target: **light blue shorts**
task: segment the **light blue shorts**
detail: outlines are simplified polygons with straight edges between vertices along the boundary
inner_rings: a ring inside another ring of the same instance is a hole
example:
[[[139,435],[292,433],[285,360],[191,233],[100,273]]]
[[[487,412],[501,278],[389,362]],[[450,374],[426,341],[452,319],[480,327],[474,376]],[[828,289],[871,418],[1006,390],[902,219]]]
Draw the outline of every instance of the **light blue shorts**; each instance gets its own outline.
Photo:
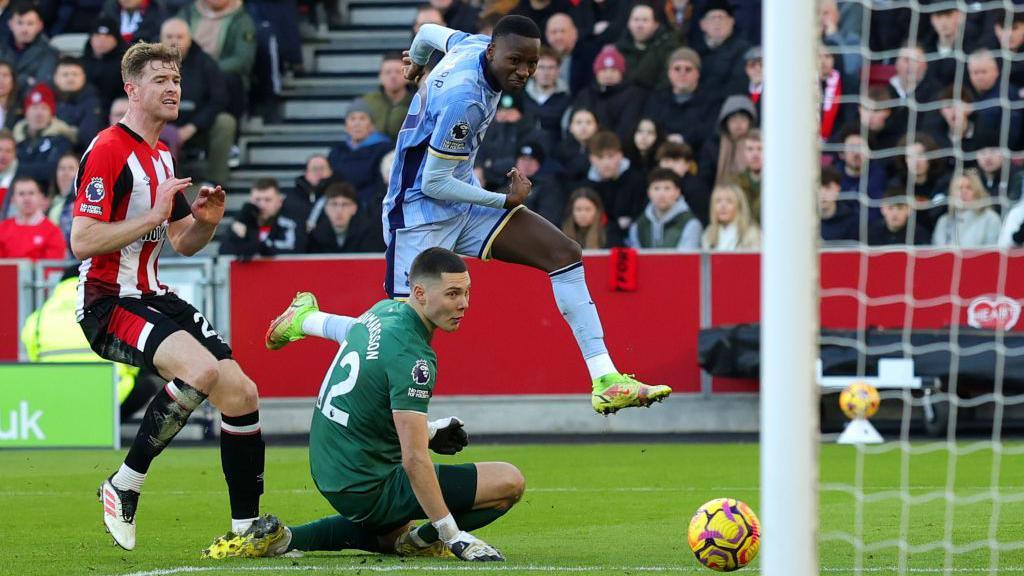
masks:
[[[408,275],[412,262],[419,253],[430,247],[443,247],[464,256],[469,256],[485,260],[490,259],[492,243],[512,216],[521,206],[510,209],[502,209],[473,205],[466,212],[444,221],[391,230],[385,238],[387,242],[385,290],[390,298],[404,298],[410,295]]]

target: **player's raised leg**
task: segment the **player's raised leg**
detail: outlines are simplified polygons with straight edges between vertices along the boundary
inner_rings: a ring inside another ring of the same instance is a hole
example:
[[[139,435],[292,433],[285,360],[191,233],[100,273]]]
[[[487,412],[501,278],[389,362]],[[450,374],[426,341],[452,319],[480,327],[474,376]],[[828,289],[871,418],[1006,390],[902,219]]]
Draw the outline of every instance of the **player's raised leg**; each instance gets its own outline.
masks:
[[[156,347],[151,361],[158,373],[170,382],[149,403],[137,434],[121,467],[101,485],[100,491],[104,509],[104,524],[117,544],[128,551],[134,549],[136,538],[135,517],[142,485],[152,462],[184,426],[189,416],[207,397],[216,384],[218,375],[217,362],[211,353],[183,329],[165,335],[169,330],[170,320],[165,319],[154,325],[147,322],[149,339],[163,339],[149,344]]]
[[[530,266],[548,272],[557,306],[573,332],[587,365],[592,381],[592,406],[598,413],[609,414],[631,406],[648,406],[669,396],[671,390],[667,385],[648,386],[617,370],[605,345],[602,325],[585,280],[580,246],[543,218],[524,207],[515,211],[493,241],[491,255],[498,260]]]
[[[298,292],[287,309],[271,322],[265,337],[265,344],[268,349],[275,350],[282,348],[291,342],[297,341],[309,335],[333,340],[340,343],[346,339],[348,331],[358,319],[350,317],[319,312],[317,300],[313,294],[308,292]]]

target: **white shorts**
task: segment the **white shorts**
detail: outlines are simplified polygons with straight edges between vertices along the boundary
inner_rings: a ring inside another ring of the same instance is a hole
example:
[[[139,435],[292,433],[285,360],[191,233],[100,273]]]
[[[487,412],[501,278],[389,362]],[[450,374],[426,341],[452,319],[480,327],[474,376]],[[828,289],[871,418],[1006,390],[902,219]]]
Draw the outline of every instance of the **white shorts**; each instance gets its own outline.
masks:
[[[485,260],[490,259],[492,243],[512,216],[521,206],[510,209],[502,209],[473,205],[469,210],[448,220],[416,226],[391,230],[385,238],[387,242],[385,290],[390,298],[404,298],[410,295],[408,276],[413,261],[418,254],[429,247],[443,247],[464,256],[469,256]]]

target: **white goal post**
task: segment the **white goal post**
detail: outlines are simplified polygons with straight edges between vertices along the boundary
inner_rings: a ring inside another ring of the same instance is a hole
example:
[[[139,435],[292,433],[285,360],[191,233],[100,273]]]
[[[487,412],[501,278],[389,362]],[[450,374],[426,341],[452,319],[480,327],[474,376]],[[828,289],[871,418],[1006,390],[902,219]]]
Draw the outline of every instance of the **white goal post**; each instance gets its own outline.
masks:
[[[761,566],[764,576],[816,576],[818,572],[818,506],[819,394],[815,366],[818,355],[819,301],[817,192],[820,168],[818,134],[818,12],[815,0],[766,0],[763,5],[764,72],[767,89],[763,98],[763,122],[765,169],[762,209],[764,235],[762,256],[761,417],[761,516],[763,531]]]

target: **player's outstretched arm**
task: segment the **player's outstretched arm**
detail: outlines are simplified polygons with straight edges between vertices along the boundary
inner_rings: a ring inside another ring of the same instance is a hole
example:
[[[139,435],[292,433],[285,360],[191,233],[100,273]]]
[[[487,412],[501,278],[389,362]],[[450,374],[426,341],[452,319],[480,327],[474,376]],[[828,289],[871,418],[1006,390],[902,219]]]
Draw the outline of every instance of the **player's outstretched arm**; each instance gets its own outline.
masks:
[[[195,201],[191,204],[191,216],[169,223],[169,238],[175,251],[184,256],[192,256],[208,244],[215,232],[218,224],[224,216],[226,193],[219,185],[213,188],[205,186],[200,189]]]
[[[448,42],[452,36],[459,31],[436,24],[424,24],[419,30],[413,40],[409,50],[409,56],[413,63],[422,66],[428,62],[434,50],[438,50],[446,53],[448,49]]]
[[[166,221],[171,215],[176,195],[191,183],[190,179],[168,178],[158,188],[154,204],[150,210],[137,216],[114,222],[109,222],[87,216],[75,216],[72,222],[71,239],[72,251],[76,258],[83,260],[94,256],[116,252],[136,241]]]

